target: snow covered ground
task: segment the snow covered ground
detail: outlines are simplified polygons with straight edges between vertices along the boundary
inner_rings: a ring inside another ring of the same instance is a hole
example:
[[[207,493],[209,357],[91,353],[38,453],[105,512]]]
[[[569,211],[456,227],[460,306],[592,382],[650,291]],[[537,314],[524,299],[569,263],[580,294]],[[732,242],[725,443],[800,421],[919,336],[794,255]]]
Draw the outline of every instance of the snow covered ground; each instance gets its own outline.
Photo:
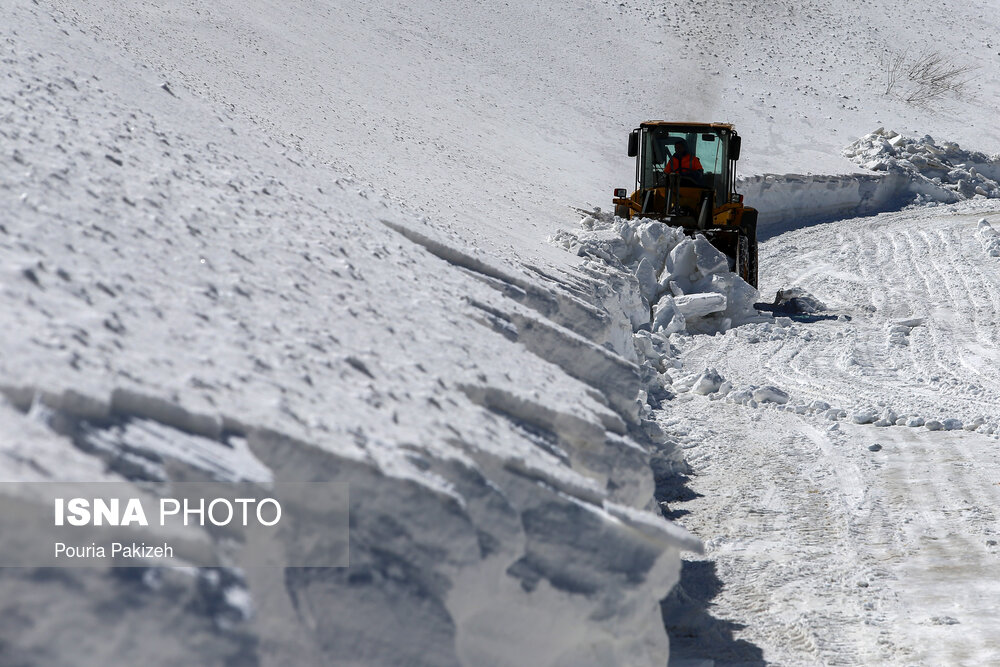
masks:
[[[629,185],[634,166],[625,155],[626,135],[639,121],[654,118],[732,122],[745,138],[744,174],[842,174],[856,169],[840,152],[845,146],[881,126],[916,137],[931,134],[989,154],[1000,152],[1000,129],[988,119],[1000,103],[1000,50],[992,0],[974,0],[958,4],[882,0],[842,7],[817,0],[693,2],[678,6],[634,0],[569,0],[511,5],[444,0],[397,3],[314,0],[199,3],[189,0],[155,4],[101,0],[84,3],[59,0],[51,4],[61,26],[112,46],[176,87],[251,121],[257,131],[375,187],[494,254],[513,252],[517,258],[562,263],[565,257],[540,241],[556,227],[577,222],[569,206],[608,207],[612,187]],[[886,95],[885,59],[891,55],[919,52],[926,47],[976,69],[963,97],[946,97],[929,106],[915,106]]]
[[[787,285],[800,285],[821,301],[833,318],[775,326],[750,324],[717,336],[681,340],[683,361],[691,369],[712,367],[734,387],[729,397],[695,395],[663,415],[667,432],[677,438],[693,471],[687,497],[669,506],[694,533],[706,536],[706,556],[724,586],[712,601],[714,615],[745,628],[738,636],[762,651],[766,660],[787,664],[989,664],[1000,650],[994,636],[996,587],[989,573],[997,559],[998,390],[996,329],[1000,268],[976,238],[978,219],[997,220],[999,206],[985,201],[841,221],[784,234],[763,244],[764,265],[774,267],[761,286],[765,295]],[[753,659],[757,654],[745,647],[719,647],[704,640],[687,647],[693,654],[723,661]],[[788,394],[784,404],[748,402],[739,393],[766,382]],[[693,634],[711,638],[710,628],[700,627]]]
[[[762,377],[790,393],[789,405],[829,404],[828,416],[857,423],[906,422],[923,429],[936,422],[952,427],[1000,431],[1000,373],[996,324],[1000,283],[997,261],[985,251],[979,235],[979,220],[998,222],[997,203],[983,200],[962,205],[934,207],[842,221],[789,232],[762,244],[762,261],[773,268],[761,281],[762,300],[791,285],[803,288],[823,303],[826,319],[809,323],[793,322],[783,327],[766,324],[751,324],[712,338],[681,340],[687,363],[714,367],[736,386],[759,384]]]
[[[640,375],[629,356],[630,323],[598,307],[605,285],[582,273],[551,278],[435,238],[416,216],[253,132],[246,122],[189,99],[110,51],[97,63],[88,36],[69,35],[57,54],[34,48],[63,38],[57,24],[28,2],[13,9],[22,34],[7,44],[5,153],[3,309],[4,478],[160,480],[187,468],[218,479],[347,481],[351,484],[351,567],[346,570],[227,573],[232,585],[207,586],[192,578],[170,586],[165,599],[142,578],[121,583],[140,600],[133,625],[137,628],[190,597],[199,611],[160,632],[160,640],[138,647],[131,632],[110,637],[102,631],[101,597],[59,604],[76,585],[116,589],[115,572],[85,571],[31,589],[16,572],[5,571],[7,610],[29,617],[30,633],[15,622],[0,627],[10,654],[39,663],[64,663],[86,646],[95,665],[122,659],[193,663],[215,656],[297,664],[477,664],[646,662],[668,650],[655,605],[677,579],[678,548],[699,548],[699,540],[648,511],[654,483],[648,464],[655,447],[639,416]],[[234,587],[248,591],[257,614],[242,625],[221,627]],[[44,618],[24,610],[24,598],[52,608]],[[70,465],[82,449],[106,464]],[[76,632],[53,642],[54,629],[68,623]],[[501,649],[516,639],[522,648],[516,658]]]
[[[992,3],[871,2],[856,6],[746,0],[673,6],[590,0],[516,6],[456,2],[87,2],[11,0],[0,9],[0,165],[0,474],[3,480],[160,480],[194,475],[221,480],[331,480],[351,483],[351,568],[339,569],[0,570],[0,662],[6,664],[461,665],[866,664],[986,664],[1000,657],[994,637],[998,410],[998,240],[997,169],[1000,48]],[[645,118],[732,121],[744,137],[744,193],[762,211],[761,301],[791,287],[813,313],[754,313],[752,296],[706,248],[654,227],[622,224],[596,211],[581,229],[577,209],[609,208],[610,188],[631,183],[625,134]],[[971,70],[963,94],[917,106],[886,90],[885,62],[935,48]],[[893,211],[914,196],[937,205]]]

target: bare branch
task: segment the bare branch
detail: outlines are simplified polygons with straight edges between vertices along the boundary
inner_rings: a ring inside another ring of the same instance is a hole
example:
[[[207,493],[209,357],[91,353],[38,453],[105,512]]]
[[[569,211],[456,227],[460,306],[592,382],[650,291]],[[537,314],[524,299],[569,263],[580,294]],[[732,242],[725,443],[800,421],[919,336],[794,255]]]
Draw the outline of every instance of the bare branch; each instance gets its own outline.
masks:
[[[924,50],[911,57],[907,51],[889,53],[884,59],[886,70],[886,82],[885,95],[897,97],[908,103],[923,107],[948,95],[960,95],[965,87],[971,80],[971,73],[978,67],[959,64],[952,58],[936,51]]]

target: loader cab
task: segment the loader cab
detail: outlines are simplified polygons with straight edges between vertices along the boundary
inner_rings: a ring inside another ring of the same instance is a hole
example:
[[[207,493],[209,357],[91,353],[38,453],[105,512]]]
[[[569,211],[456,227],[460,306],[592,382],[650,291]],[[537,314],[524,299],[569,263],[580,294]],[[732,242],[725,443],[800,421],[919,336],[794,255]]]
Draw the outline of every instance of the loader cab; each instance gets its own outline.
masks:
[[[703,168],[703,175],[698,179],[683,175],[680,187],[696,187],[711,191],[714,207],[731,201],[735,195],[735,162],[739,156],[740,139],[731,126],[719,124],[670,124],[654,121],[642,125],[631,133],[629,143],[629,157],[636,157],[636,191],[640,192],[667,186],[665,168],[676,151],[677,144],[682,141],[686,144],[690,153],[698,158]]]

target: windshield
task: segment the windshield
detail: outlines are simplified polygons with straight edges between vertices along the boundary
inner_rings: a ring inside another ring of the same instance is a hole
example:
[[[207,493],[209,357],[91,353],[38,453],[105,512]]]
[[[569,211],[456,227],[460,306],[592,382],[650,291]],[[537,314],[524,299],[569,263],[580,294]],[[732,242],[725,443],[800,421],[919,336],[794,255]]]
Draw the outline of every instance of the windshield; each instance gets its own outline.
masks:
[[[696,157],[704,172],[699,183],[682,183],[715,189],[724,186],[723,180],[725,155],[724,150],[725,142],[721,136],[715,132],[698,132],[675,128],[653,127],[643,129],[639,178],[639,186],[643,189],[665,185],[664,171],[668,162],[677,151],[678,142],[685,143],[689,152]]]

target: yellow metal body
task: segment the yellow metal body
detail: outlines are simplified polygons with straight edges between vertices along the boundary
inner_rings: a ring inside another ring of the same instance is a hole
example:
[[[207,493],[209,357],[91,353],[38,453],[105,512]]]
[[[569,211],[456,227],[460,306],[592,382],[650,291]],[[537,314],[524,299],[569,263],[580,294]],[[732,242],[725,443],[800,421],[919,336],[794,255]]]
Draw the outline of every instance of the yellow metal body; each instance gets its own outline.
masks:
[[[642,199],[646,196],[646,192],[652,192],[648,208],[655,211],[662,211],[665,203],[667,187],[659,187],[651,190],[634,192],[629,198],[613,198],[619,217],[662,217],[658,215],[642,214],[643,206]],[[749,210],[754,210],[739,201],[725,203],[714,208],[711,213],[710,226],[715,227],[739,227],[743,221],[744,213]],[[692,211],[691,217],[695,222],[703,190],[699,188],[679,187],[679,193],[678,204],[680,208]],[[677,222],[684,226],[685,219],[681,218]]]

